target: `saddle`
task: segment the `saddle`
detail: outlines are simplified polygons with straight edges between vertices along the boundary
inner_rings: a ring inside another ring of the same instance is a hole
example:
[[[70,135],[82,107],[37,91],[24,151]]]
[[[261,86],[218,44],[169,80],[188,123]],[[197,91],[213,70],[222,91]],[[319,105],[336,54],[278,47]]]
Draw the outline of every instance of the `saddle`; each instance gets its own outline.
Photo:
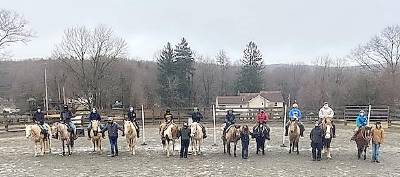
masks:
[[[67,131],[69,132],[73,132],[73,129],[68,123],[64,122],[63,124],[67,126]]]
[[[41,130],[41,133],[45,135],[45,138],[48,133],[48,130],[45,129],[44,126],[45,125],[37,124]]]

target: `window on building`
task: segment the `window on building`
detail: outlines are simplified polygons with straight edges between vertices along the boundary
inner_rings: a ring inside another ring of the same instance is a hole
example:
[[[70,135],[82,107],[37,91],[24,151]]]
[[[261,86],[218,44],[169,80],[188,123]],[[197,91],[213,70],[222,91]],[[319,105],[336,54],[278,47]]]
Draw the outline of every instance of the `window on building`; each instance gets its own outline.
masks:
[[[275,101],[275,107],[279,106],[278,105],[277,101],[276,103]]]

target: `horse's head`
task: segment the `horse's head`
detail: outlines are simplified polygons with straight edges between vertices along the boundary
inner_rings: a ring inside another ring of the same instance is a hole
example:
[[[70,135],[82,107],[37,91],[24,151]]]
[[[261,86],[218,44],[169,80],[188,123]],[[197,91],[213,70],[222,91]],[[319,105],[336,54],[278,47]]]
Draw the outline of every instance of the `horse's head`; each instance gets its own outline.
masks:
[[[26,126],[25,130],[25,134],[26,138],[29,138],[30,137],[32,133],[31,134],[32,130],[32,125],[24,125]]]
[[[98,131],[99,127],[99,121],[97,120],[92,120],[91,123],[92,129],[91,129],[93,132],[94,136],[97,136]]]
[[[197,122],[193,122],[192,124],[191,122],[190,128],[191,132],[190,136],[193,137],[197,135],[198,127],[197,129],[198,123]]]
[[[243,128],[239,125],[235,125],[233,130],[236,132],[234,132],[236,137],[240,137],[240,134],[242,130],[240,129]]]
[[[298,119],[296,118],[295,120],[290,122],[290,124],[289,129],[291,133],[295,133],[293,132],[297,131],[298,125]]]
[[[49,128],[51,129],[52,137],[57,138],[59,138],[57,136],[58,132],[58,128],[60,125],[60,123],[57,122],[53,123],[53,125]]]

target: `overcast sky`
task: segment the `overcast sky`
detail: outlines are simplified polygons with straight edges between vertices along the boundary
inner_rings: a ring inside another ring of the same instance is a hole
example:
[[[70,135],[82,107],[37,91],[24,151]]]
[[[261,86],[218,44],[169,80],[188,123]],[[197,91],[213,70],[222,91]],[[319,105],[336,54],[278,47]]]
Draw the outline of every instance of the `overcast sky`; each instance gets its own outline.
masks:
[[[388,25],[400,24],[400,0],[257,0],[139,0],[5,0],[0,0],[1,8],[13,10],[25,16],[38,36],[26,45],[15,45],[9,48],[12,53],[14,59],[50,56],[55,44],[60,42],[65,28],[77,26],[85,26],[92,27],[103,24],[113,28],[115,33],[126,40],[129,46],[129,57],[150,60],[154,60],[154,54],[158,51],[169,41],[176,45],[182,37],[186,37],[191,47],[196,53],[213,58],[220,49],[224,49],[230,58],[237,60],[242,56],[242,52],[246,44],[251,40],[257,43],[263,54],[265,63],[270,64],[303,62],[311,64],[315,57],[328,55],[341,57],[349,54],[351,50],[359,44],[368,40]]]

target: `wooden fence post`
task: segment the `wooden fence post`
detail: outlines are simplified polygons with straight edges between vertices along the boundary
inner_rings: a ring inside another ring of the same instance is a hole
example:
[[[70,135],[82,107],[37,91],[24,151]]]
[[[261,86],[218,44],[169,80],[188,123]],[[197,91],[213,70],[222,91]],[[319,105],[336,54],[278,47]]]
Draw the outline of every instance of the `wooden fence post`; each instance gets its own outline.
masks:
[[[152,111],[152,123],[154,126],[155,122],[155,111],[153,106]]]

